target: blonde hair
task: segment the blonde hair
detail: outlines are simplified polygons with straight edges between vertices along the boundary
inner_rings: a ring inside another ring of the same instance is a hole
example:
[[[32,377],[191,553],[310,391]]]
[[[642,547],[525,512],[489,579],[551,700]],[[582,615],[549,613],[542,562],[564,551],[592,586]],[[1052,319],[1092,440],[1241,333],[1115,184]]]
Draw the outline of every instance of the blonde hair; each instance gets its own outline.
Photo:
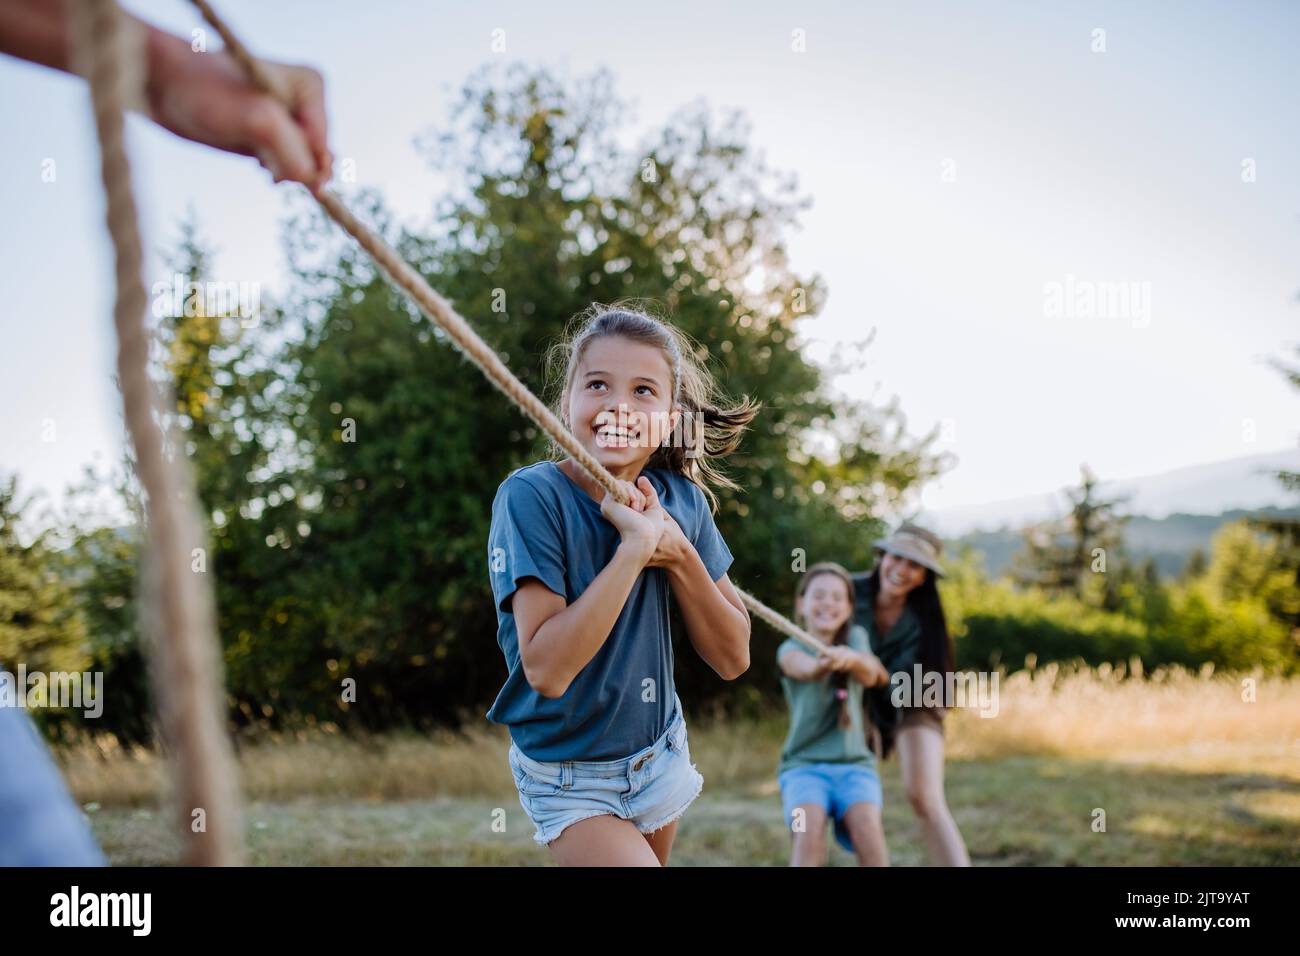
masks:
[[[567,399],[579,363],[588,345],[597,338],[617,336],[660,348],[671,370],[671,409],[680,408],[684,413],[670,436],[651,454],[646,466],[679,473],[700,488],[715,513],[719,504],[713,488],[739,489],[712,461],[727,456],[739,446],[742,434],[762,406],[745,396],[739,404],[728,407],[715,380],[698,356],[696,345],[683,331],[641,310],[620,304],[609,306],[597,303],[575,317],[561,342],[551,348],[546,359],[551,380],[559,379],[559,369],[563,370],[562,384],[553,402],[553,411],[568,425]],[[696,440],[694,454],[688,455],[684,433],[689,415],[694,420]],[[563,451],[552,441],[552,457],[559,457]]]

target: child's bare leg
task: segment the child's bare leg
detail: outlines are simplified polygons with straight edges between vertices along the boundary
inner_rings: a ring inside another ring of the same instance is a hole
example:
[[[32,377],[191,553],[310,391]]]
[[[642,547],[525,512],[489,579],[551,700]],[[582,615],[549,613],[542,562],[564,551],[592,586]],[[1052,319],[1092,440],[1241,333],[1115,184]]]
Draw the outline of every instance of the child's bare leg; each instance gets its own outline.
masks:
[[[798,822],[801,810],[803,819],[803,830],[794,830],[791,866],[821,866],[825,864],[827,853],[827,848],[825,836],[827,818],[823,808],[816,805],[802,805],[795,808],[796,822]]]
[[[845,813],[844,821],[859,864],[863,866],[890,866],[882,819],[881,808],[878,804],[861,801],[850,806]]]
[[[897,741],[901,771],[908,800],[921,825],[928,848],[930,861],[935,865],[970,866],[970,861],[965,844],[947,805],[944,793],[944,736],[933,727],[915,726],[899,730]]]
[[[675,837],[678,822],[676,820],[655,831],[644,835],[645,840],[649,845],[662,866],[668,866],[669,858]]]
[[[565,828],[563,832],[548,844],[547,848],[560,866],[660,866],[659,859],[639,831],[630,822],[606,813],[596,817],[589,817]]]

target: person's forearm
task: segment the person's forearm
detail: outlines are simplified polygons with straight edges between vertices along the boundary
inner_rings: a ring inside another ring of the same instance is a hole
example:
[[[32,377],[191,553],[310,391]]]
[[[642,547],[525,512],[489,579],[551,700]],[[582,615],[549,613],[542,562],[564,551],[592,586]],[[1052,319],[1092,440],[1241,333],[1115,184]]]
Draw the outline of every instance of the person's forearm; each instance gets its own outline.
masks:
[[[860,658],[854,662],[853,666],[849,673],[851,678],[865,687],[873,686],[876,675],[874,669],[866,659]]]
[[[610,634],[648,557],[645,549],[621,543],[613,558],[596,577],[579,598],[563,610],[546,620],[527,643],[525,651],[528,677],[531,685],[545,697],[561,697],[578,673],[592,660]]]
[[[747,613],[730,602],[712,579],[694,547],[689,547],[681,558],[667,569],[671,585],[681,611],[689,638],[697,653],[725,680],[734,680],[749,668],[750,621]]]
[[[162,94],[164,85],[177,74],[182,61],[191,59],[199,63],[208,63],[217,58],[229,56],[224,50],[215,54],[196,54],[187,40],[137,20],[141,29],[145,31],[144,45],[147,62],[147,94],[152,101]]]
[[[323,80],[317,71],[301,66],[263,62],[263,68],[277,92],[268,97],[225,51],[198,55],[188,41],[124,14],[121,35],[124,108],[145,115],[162,127],[187,140],[238,155],[255,157],[277,182],[289,180],[301,182],[318,195],[329,181],[333,162],[328,143]],[[93,67],[78,60],[70,29],[78,8],[58,0],[0,0],[0,53],[78,75]],[[92,37],[96,45],[104,38]]]
[[[0,52],[66,72],[71,72],[69,28],[63,0],[0,0]]]
[[[829,673],[829,659],[824,657],[814,657],[810,654],[800,651],[787,651],[778,661],[780,667],[784,674],[794,680],[803,681],[819,680]]]
[[[64,72],[75,74],[79,68],[73,57],[69,11],[62,0],[0,0],[0,52]],[[186,41],[126,13],[127,29],[135,31],[135,39],[145,59],[145,80],[149,96],[157,95],[159,85],[168,74],[167,68],[179,58],[193,53]],[[145,103],[141,101],[128,103],[128,108],[145,110]]]

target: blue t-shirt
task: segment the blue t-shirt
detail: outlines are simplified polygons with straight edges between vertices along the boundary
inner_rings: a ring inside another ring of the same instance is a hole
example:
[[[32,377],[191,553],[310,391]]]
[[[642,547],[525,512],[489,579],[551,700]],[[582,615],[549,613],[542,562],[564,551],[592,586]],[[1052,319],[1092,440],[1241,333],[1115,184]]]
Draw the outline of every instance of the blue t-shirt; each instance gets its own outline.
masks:
[[[517,629],[509,601],[524,578],[533,577],[572,605],[612,559],[621,539],[618,530],[601,514],[600,505],[549,459],[516,470],[501,484],[494,499],[488,549],[489,573],[498,615],[497,639],[508,668],[508,677],[487,717],[508,726],[515,745],[528,756],[539,761],[619,760],[651,745],[667,729],[675,699],[669,619],[669,582],[664,568],[644,568],[638,577],[611,632],[592,660],[579,672],[561,697],[548,700],[527,683],[520,660]],[[641,472],[653,485],[662,504],[697,550],[712,580],[720,580],[734,560],[716,527],[702,491],[685,476],[658,468]]]
[[[104,865],[105,861],[83,814],[69,793],[54,763],[25,712],[11,706],[0,705],[0,867],[83,867]]]

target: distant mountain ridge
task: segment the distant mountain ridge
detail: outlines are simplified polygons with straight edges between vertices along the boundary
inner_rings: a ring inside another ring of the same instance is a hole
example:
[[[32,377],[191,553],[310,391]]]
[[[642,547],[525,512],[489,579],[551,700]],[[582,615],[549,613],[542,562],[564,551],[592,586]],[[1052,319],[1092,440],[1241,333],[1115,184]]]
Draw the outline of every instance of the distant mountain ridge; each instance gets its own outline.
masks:
[[[1280,470],[1300,471],[1300,449],[1289,449],[1178,469],[1153,475],[1121,480],[1108,480],[1102,475],[1098,493],[1105,498],[1125,496],[1122,512],[1153,520],[1178,516],[1219,519],[1228,512],[1291,507],[1296,496],[1285,491],[1275,475]],[[949,540],[980,532],[1017,531],[1024,526],[1063,515],[1069,506],[1062,487],[1059,491],[974,505],[923,511],[916,519]]]
[[[1138,564],[1150,556],[1162,576],[1176,576],[1181,573],[1187,561],[1197,549],[1208,555],[1213,537],[1223,525],[1249,517],[1263,517],[1300,519],[1300,507],[1292,508],[1236,509],[1216,515],[1176,514],[1161,518],[1134,516],[1124,525],[1123,546],[1128,559]],[[1022,549],[1022,537],[1019,530],[1004,529],[996,531],[975,531],[948,541],[947,546],[954,554],[967,546],[980,553],[990,576],[996,578],[1009,571],[1015,554]]]

